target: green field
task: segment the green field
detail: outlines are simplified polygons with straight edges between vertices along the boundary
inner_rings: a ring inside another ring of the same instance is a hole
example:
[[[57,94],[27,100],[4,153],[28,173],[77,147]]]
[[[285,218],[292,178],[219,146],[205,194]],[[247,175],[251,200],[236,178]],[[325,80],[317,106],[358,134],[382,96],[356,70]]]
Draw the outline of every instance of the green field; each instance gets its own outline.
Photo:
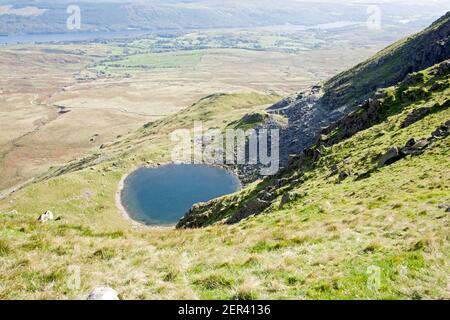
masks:
[[[196,66],[201,60],[203,53],[200,49],[195,51],[185,51],[176,52],[143,54],[133,55],[121,60],[106,63],[104,67],[120,68],[124,69],[145,68],[155,69],[158,68],[183,68],[187,67],[191,68]]]

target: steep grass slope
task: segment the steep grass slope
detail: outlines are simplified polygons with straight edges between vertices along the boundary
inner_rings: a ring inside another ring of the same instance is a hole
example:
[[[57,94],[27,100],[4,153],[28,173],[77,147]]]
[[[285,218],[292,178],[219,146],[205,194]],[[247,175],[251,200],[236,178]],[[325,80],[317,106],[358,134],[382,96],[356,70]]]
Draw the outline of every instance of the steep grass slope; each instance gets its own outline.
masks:
[[[324,84],[324,90],[325,94],[322,100],[324,104],[332,108],[341,107],[345,105],[350,105],[368,98],[371,93],[375,92],[378,88],[382,88],[394,85],[403,79],[408,73],[419,71],[432,66],[437,63],[450,58],[450,11],[448,13],[435,22],[429,27],[423,31],[402,40],[388,47],[366,61],[332,78]]]

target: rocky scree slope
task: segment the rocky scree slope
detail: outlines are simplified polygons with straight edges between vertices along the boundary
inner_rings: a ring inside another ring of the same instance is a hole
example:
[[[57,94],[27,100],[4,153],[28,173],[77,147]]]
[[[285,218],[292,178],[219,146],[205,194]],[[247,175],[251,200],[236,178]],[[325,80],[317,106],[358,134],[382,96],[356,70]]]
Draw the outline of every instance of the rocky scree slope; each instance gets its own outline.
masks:
[[[301,92],[294,96],[285,98],[268,109],[270,113],[283,115],[289,119],[289,127],[281,128],[280,139],[280,151],[282,164],[287,164],[290,155],[299,153],[314,143],[321,129],[340,119],[348,113],[360,107],[369,98],[375,97],[378,89],[395,85],[404,79],[408,74],[425,69],[450,58],[450,11],[425,30],[395,43],[364,62],[332,78],[321,85],[313,86],[310,91]],[[274,127],[274,123],[267,123],[265,127]]]

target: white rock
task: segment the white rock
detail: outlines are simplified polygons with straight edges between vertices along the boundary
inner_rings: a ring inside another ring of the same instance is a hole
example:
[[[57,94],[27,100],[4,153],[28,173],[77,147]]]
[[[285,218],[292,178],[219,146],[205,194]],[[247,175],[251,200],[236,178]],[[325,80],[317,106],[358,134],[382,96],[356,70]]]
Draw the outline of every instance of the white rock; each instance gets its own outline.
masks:
[[[111,288],[104,287],[100,287],[93,290],[89,295],[87,299],[88,300],[119,300],[118,293],[114,290]]]
[[[49,221],[54,220],[54,216],[52,212],[50,211],[46,211],[45,213],[39,216],[38,221],[44,223]]]

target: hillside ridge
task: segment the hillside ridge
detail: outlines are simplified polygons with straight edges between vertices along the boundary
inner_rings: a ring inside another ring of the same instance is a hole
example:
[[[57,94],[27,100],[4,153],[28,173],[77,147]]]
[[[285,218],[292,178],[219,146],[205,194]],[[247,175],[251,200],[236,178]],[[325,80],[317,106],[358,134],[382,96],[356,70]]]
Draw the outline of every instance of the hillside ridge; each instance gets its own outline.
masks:
[[[289,127],[281,128],[281,135],[280,150],[282,163],[286,164],[290,154],[300,153],[315,142],[321,129],[340,119],[360,106],[365,100],[376,96],[377,90],[394,85],[403,80],[408,74],[425,69],[450,58],[450,11],[423,31],[399,41],[383,50],[374,56],[354,67],[328,80],[322,85],[316,85],[308,91],[301,92],[292,97],[286,98],[269,108],[269,112],[282,115],[289,119]]]

